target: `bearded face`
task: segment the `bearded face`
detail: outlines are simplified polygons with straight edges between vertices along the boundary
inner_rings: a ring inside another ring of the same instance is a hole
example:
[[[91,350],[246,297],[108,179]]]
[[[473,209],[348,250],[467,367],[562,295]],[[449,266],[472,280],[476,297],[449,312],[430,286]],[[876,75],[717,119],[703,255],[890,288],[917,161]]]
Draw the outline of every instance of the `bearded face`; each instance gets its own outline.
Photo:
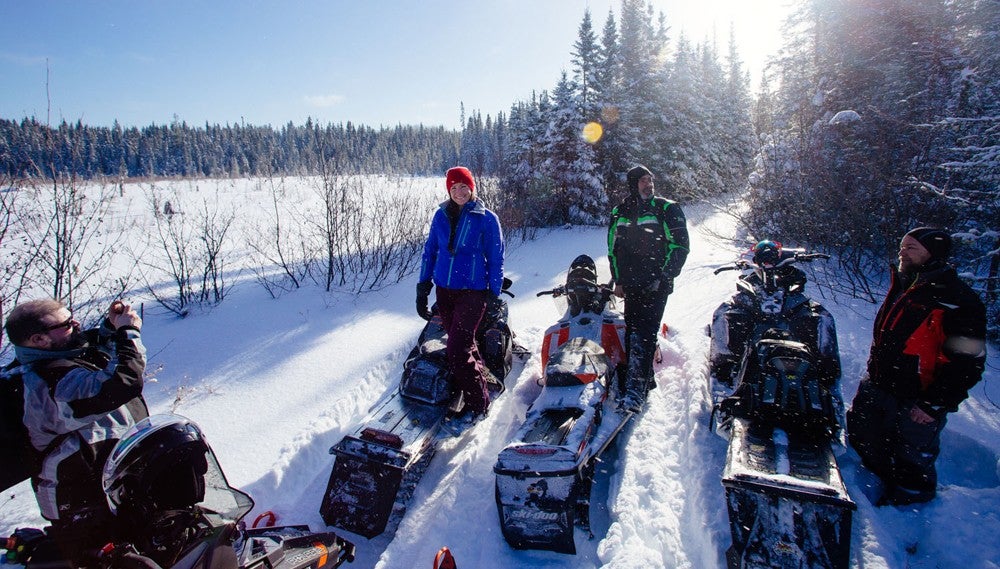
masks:
[[[899,263],[898,267],[900,272],[905,273],[911,273],[919,271],[932,257],[931,253],[914,237],[907,235],[901,240],[898,256]]]

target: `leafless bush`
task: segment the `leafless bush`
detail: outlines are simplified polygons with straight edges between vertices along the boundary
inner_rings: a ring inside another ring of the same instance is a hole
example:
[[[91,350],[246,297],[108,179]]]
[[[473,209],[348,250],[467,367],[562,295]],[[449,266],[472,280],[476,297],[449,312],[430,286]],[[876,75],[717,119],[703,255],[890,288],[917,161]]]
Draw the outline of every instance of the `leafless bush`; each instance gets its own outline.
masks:
[[[152,209],[153,223],[153,232],[150,236],[149,258],[138,259],[144,268],[142,275],[147,290],[157,303],[171,312],[181,317],[187,316],[189,307],[196,299],[192,285],[193,275],[193,244],[192,229],[184,214],[163,215],[162,197],[154,185],[150,185],[150,191],[147,198]],[[171,284],[171,294],[164,292],[159,285],[159,279],[164,271]]]
[[[143,277],[148,292],[161,306],[181,317],[187,316],[192,304],[219,304],[225,297],[228,289],[226,269],[229,259],[227,245],[230,233],[237,216],[237,209],[224,209],[217,194],[202,200],[201,208],[190,215],[178,204],[184,202],[179,195],[171,196],[171,213],[163,213],[166,201],[158,189],[151,185],[147,198],[152,211],[154,232],[150,237],[150,258],[137,260],[144,268]],[[159,283],[163,276],[171,282],[169,295]],[[200,288],[194,282],[200,278]]]
[[[35,203],[27,214],[18,216],[18,222],[28,248],[35,252],[26,270],[38,293],[44,293],[62,301],[84,322],[90,319],[91,314],[103,310],[106,299],[120,296],[129,289],[134,278],[132,264],[122,261],[118,255],[128,229],[128,223],[109,223],[117,215],[127,217],[127,213],[116,212],[117,193],[108,185],[79,186],[74,180],[57,178],[33,189]]]
[[[390,191],[391,199],[374,199],[371,207],[365,207],[363,199],[361,211],[369,213],[362,221],[359,239],[357,243],[353,273],[356,277],[353,286],[355,290],[372,290],[387,282],[398,282],[417,268],[423,240],[423,227],[426,222],[418,201],[410,191]]]
[[[403,179],[366,178],[327,173],[317,179],[313,187],[321,206],[305,218],[315,244],[317,273],[317,282],[329,291],[335,286],[348,288],[353,291],[373,290],[388,282],[397,282],[416,268],[427,215],[426,208],[420,206],[421,202],[409,188],[403,188]]]
[[[31,190],[3,177],[0,181],[0,249],[4,261],[0,267],[0,319],[4,310],[8,310],[18,303],[31,284],[33,262],[38,255],[39,250],[31,246],[28,237],[24,231],[25,226],[22,218],[29,218],[33,215],[35,200],[30,199]]]
[[[203,200],[202,209],[196,220],[199,240],[202,245],[200,262],[202,279],[199,301],[217,304],[224,299],[228,289],[226,281],[227,251],[225,247],[229,233],[237,216],[237,209],[223,209],[217,195],[213,204],[207,199]]]
[[[277,298],[281,293],[300,288],[310,272],[310,257],[307,253],[306,241],[302,234],[302,225],[291,221],[303,218],[295,213],[293,204],[288,203],[283,179],[276,181],[271,177],[262,182],[268,193],[270,208],[257,231],[247,232],[250,252],[250,268],[254,273],[256,281],[261,284],[272,298]]]
[[[538,212],[531,210],[544,209],[533,197],[532,188],[524,189],[520,195],[514,195],[504,192],[496,178],[482,178],[477,181],[476,192],[490,210],[498,216],[505,239],[509,244],[516,240],[529,241],[536,239],[542,224],[538,222]]]

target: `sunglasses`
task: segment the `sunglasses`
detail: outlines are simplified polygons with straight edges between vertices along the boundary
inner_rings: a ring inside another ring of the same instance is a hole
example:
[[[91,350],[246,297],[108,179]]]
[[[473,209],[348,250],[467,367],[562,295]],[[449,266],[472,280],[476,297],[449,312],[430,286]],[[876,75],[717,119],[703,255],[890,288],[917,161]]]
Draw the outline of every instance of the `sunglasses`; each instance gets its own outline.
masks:
[[[64,329],[69,330],[74,326],[75,321],[73,316],[71,315],[68,319],[60,323],[45,327],[41,329],[41,333],[46,333],[60,329]]]

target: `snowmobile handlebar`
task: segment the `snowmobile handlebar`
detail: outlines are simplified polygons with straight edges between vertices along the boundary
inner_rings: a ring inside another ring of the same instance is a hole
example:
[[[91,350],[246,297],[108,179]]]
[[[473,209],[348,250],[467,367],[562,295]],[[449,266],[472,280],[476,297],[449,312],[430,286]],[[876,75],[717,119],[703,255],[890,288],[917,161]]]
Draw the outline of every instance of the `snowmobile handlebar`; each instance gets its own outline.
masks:
[[[552,289],[541,291],[536,293],[536,297],[547,296],[552,295],[555,299],[566,294],[566,289],[565,285],[560,285]],[[600,292],[613,293],[613,285],[609,283],[608,285],[598,284],[597,287]]]
[[[502,281],[501,294],[505,294],[513,298],[516,296],[509,290],[513,283],[511,279],[505,276]]]
[[[828,254],[822,253],[796,253],[794,257],[794,262],[804,261],[809,262],[819,259],[826,260],[830,259],[832,257]]]
[[[717,268],[713,271],[713,274],[716,275],[722,272],[733,270],[738,270],[746,268],[749,264],[744,261],[743,262],[739,262],[729,265],[722,266]]]
[[[713,271],[713,274],[718,274],[725,271],[736,270],[745,270],[757,268],[767,270],[771,270],[793,264],[799,262],[810,262],[818,259],[827,260],[831,257],[829,254],[814,252],[810,253],[802,252],[796,252],[772,266],[761,266],[745,259],[741,259],[729,265],[725,265],[717,268]]]

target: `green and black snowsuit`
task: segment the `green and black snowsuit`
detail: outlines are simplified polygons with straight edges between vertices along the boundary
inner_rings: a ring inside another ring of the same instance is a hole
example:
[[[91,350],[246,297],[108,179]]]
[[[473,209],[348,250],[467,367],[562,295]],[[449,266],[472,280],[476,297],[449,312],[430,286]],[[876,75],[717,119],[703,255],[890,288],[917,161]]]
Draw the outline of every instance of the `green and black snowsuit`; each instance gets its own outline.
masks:
[[[626,350],[629,355],[629,390],[635,390],[633,379],[638,379],[639,397],[645,398],[644,390],[653,386],[652,362],[656,345],[656,337],[668,296],[672,293],[674,280],[679,274],[689,253],[689,240],[685,217],[681,208],[676,202],[655,196],[645,199],[640,196],[637,185],[640,175],[648,173],[644,167],[638,167],[629,172],[630,196],[612,211],[608,237],[609,262],[613,279],[623,287],[625,294]]]
[[[655,196],[648,199],[641,198],[637,192],[633,192],[623,203],[613,209],[608,236],[609,258],[612,276],[617,284],[623,285],[627,293],[648,288],[656,284],[658,289],[666,289],[667,295],[672,291],[674,278],[680,273],[689,252],[689,240],[684,213],[676,202]]]

